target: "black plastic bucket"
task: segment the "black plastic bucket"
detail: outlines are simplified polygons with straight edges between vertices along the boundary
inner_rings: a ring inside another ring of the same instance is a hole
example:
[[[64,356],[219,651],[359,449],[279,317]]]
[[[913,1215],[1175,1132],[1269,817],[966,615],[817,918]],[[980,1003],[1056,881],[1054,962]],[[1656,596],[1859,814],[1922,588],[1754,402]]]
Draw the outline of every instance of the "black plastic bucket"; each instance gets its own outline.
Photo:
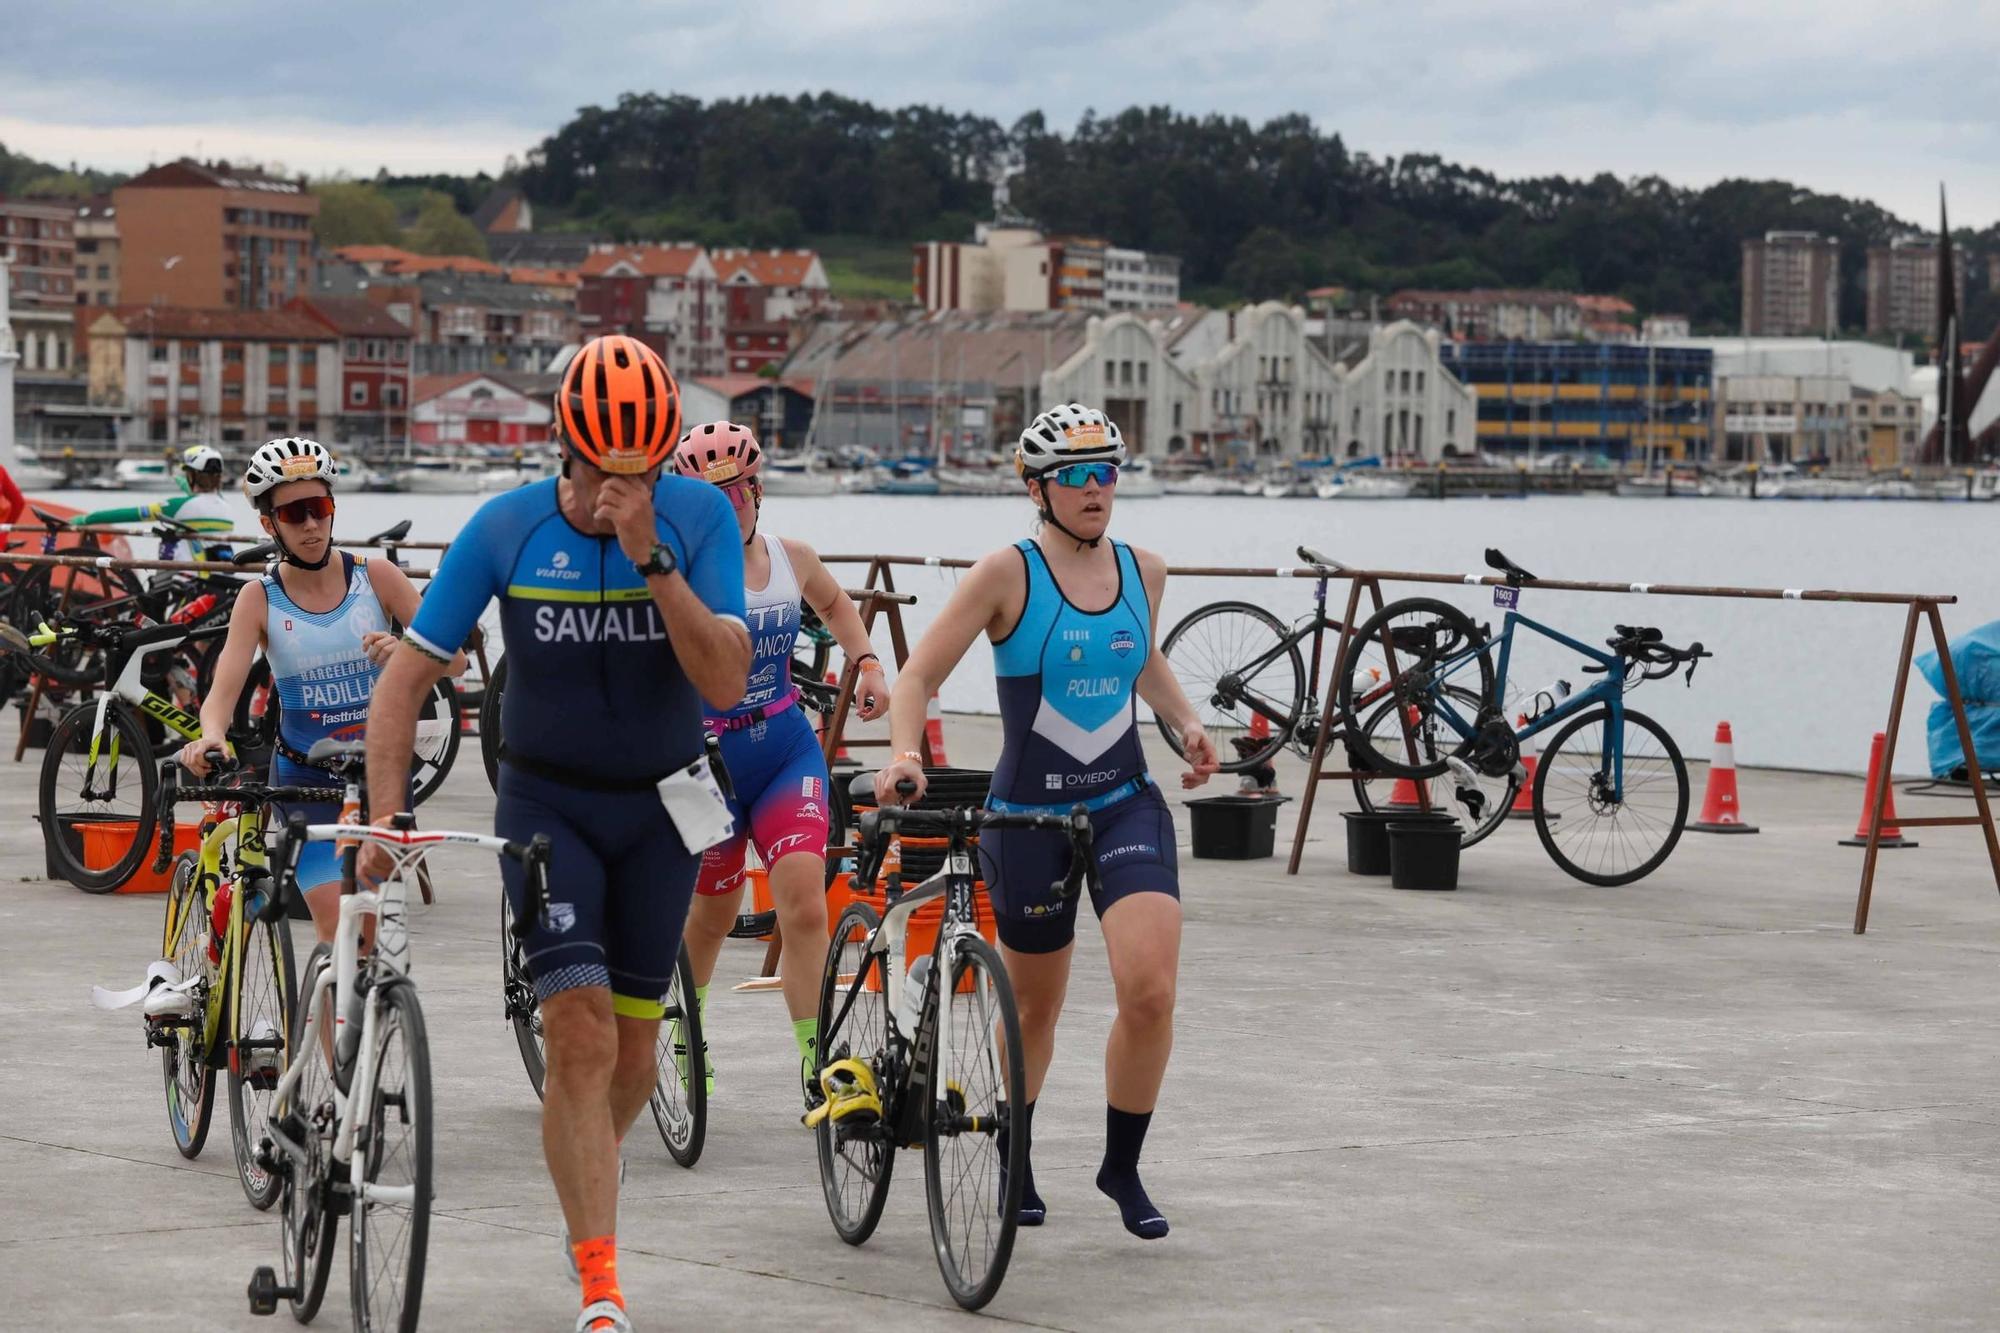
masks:
[[[1396,820],[1387,824],[1392,882],[1394,888],[1412,890],[1456,890],[1460,853],[1460,831],[1455,821],[1447,818],[1421,821]]]
[[[1262,859],[1273,855],[1275,844],[1275,826],[1278,807],[1290,798],[1279,796],[1226,795],[1187,801],[1186,805],[1190,812],[1192,855],[1197,858],[1222,859]]]
[[[1456,827],[1453,817],[1442,812],[1404,811],[1342,811],[1342,818],[1346,821],[1348,866],[1350,873],[1367,876],[1385,876],[1392,872],[1389,825],[1399,823],[1428,823],[1449,821]]]

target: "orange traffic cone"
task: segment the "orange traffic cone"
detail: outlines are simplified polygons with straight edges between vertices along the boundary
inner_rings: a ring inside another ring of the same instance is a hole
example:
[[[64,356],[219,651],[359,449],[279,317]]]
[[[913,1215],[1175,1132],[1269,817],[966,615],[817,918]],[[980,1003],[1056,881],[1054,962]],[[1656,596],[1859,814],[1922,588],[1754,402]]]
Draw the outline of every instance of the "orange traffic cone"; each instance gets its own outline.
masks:
[[[1904,837],[1898,825],[1893,796],[1893,782],[1887,770],[1886,734],[1877,732],[1873,737],[1863,806],[1854,837],[1840,840],[1840,845],[1863,847],[1867,845],[1868,832],[1879,783],[1889,783],[1888,793],[1884,807],[1881,835],[1878,846],[1882,848],[1913,848],[1919,845],[1915,841]]]
[[[1268,718],[1261,712],[1253,712],[1248,725],[1248,738],[1254,741],[1263,741],[1268,740],[1270,733],[1270,726]]]
[[[1538,766],[1538,756],[1533,739],[1522,741],[1521,756],[1525,774],[1507,816],[1511,819],[1533,819],[1535,810],[1533,794]],[[1524,713],[1517,716],[1517,731],[1525,728],[1529,720]],[[1560,812],[1549,812],[1545,818],[1552,823],[1560,819]]]
[[[1398,778],[1392,788],[1385,808],[1390,810],[1405,809],[1418,809],[1422,807],[1422,802],[1415,782],[1408,778]]]
[[[934,767],[948,767],[945,749],[941,718],[940,701],[934,691],[927,701],[925,731],[931,757],[930,764]]]
[[[1710,833],[1737,834],[1757,833],[1758,829],[1743,822],[1738,794],[1733,754],[1733,742],[1730,723],[1723,721],[1718,723],[1713,754],[1707,779],[1702,810],[1698,821],[1687,826],[1690,830]]]

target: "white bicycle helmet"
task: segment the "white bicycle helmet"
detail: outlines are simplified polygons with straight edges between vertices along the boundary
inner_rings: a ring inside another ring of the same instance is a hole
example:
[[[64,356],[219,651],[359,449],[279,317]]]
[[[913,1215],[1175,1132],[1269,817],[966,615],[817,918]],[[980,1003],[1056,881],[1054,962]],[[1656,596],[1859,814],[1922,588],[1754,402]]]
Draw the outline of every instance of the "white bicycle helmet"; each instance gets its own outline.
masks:
[[[225,468],[224,459],[218,450],[206,445],[195,445],[183,451],[181,465],[187,471],[201,473],[219,473]]]
[[[303,480],[320,480],[332,487],[336,478],[336,468],[330,453],[316,441],[301,437],[281,437],[269,441],[255,451],[244,475],[243,488],[245,495],[254,503],[281,483]]]
[[[1066,403],[1047,409],[1035,418],[1021,434],[1016,451],[1016,469],[1023,477],[1034,477],[1049,469],[1070,463],[1107,461],[1122,464],[1127,451],[1118,427],[1100,410],[1077,403]]]

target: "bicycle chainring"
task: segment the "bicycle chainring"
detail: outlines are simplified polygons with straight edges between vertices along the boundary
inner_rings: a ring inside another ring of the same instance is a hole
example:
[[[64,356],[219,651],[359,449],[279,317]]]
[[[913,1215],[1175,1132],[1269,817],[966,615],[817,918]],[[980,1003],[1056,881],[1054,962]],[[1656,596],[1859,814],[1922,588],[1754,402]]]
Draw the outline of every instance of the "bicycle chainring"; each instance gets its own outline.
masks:
[[[1488,714],[1480,720],[1475,738],[1463,757],[1464,761],[1483,776],[1495,778],[1503,777],[1510,773],[1520,761],[1520,746],[1518,737],[1501,715]]]

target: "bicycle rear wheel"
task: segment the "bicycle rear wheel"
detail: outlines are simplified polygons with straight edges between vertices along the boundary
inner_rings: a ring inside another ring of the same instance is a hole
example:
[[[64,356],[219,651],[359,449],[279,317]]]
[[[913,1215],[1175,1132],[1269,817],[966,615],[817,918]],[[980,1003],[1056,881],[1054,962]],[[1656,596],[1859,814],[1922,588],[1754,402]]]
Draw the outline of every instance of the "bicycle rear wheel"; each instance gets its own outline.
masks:
[[[1336,670],[1335,697],[1343,729],[1358,764],[1398,778],[1431,778],[1446,772],[1447,761],[1471,749],[1475,736],[1460,736],[1438,713],[1437,703],[1443,684],[1436,674],[1441,664],[1485,642],[1481,632],[1461,610],[1432,598],[1410,598],[1388,604],[1357,627]],[[1491,653],[1481,653],[1449,669],[1454,711],[1462,712],[1455,700],[1469,693],[1484,701],[1493,695]],[[1370,736],[1366,726],[1382,703],[1393,700],[1404,708],[1388,712],[1388,720],[1407,719],[1410,727],[1387,726],[1383,735]],[[1418,744],[1420,735],[1435,728],[1436,736],[1430,745]],[[1463,719],[1470,726],[1476,716]]]
[[[949,944],[949,985],[938,1006],[940,1033],[930,1052],[924,1160],[928,1209],[935,1252],[948,1290],[959,1305],[973,1311],[990,1302],[1004,1279],[1016,1233],[1026,1150],[1024,1135],[1009,1135],[1004,1161],[997,1134],[1012,1109],[1026,1104],[1026,1084],[1021,1062],[1007,1057],[1021,1049],[1019,1020],[1011,984],[996,950],[976,935],[965,933]]]
[[[350,1283],[358,1332],[416,1333],[420,1313],[432,1195],[432,1108],[430,1066],[425,1025],[415,986],[405,977],[377,981],[378,1002],[373,1086],[365,1093],[370,1117],[358,1133],[351,1173],[356,1181],[349,1235]]]
[[[691,1168],[700,1157],[705,1140],[706,1078],[702,1064],[705,1045],[689,957],[683,944],[656,1042],[656,1085],[649,1103],[655,1124],[671,1156],[682,1167]]]
[[[835,923],[827,958],[818,1013],[821,1068],[843,1058],[857,1060],[874,1072],[879,1093],[886,1093],[891,1072],[884,955],[869,952],[866,946],[880,919],[867,903],[849,903]],[[885,1101],[885,1114],[866,1124],[823,1119],[814,1130],[823,1191],[831,1220],[841,1239],[851,1245],[863,1244],[879,1223],[896,1158]]]
[[[538,1099],[543,1096],[546,1073],[546,1055],[537,993],[528,971],[522,942],[516,939],[512,930],[514,919],[509,901],[503,892],[501,899],[501,940],[503,959],[503,1004],[514,1033],[525,1069]]]
[[[440,678],[432,687],[419,711],[412,761],[411,800],[413,808],[422,804],[442,785],[452,768],[461,744],[461,708],[457,688],[449,678]]]
[[[1431,778],[1410,780],[1423,790],[1431,810],[1452,815],[1459,824],[1462,847],[1470,847],[1485,838],[1505,820],[1522,782],[1518,765],[1499,777],[1490,777],[1464,764]],[[1395,781],[1387,777],[1357,778],[1352,780],[1360,809],[1367,813],[1387,809]],[[1402,743],[1394,712],[1398,705],[1392,700],[1383,700],[1363,730],[1379,744]],[[1440,726],[1434,721],[1414,734],[1421,758],[1437,758]],[[1445,686],[1446,695],[1463,716],[1476,716],[1480,702],[1470,691],[1457,686]],[[1456,745],[1456,733],[1445,729],[1445,738]]]
[[[492,668],[483,686],[477,723],[482,759],[490,786],[497,795],[499,776],[501,736],[501,708],[507,673],[506,657],[502,657]]]
[[[1685,762],[1671,736],[1649,717],[1626,708],[1618,745],[1611,746],[1611,709],[1601,708],[1581,713],[1560,730],[1541,756],[1536,776],[1534,816],[1539,838],[1557,865],[1570,875],[1592,885],[1615,886],[1634,882],[1655,870],[1671,854],[1685,825],[1689,802],[1689,780]],[[1612,759],[1622,754],[1622,790],[1613,793]]]
[[[308,1001],[298,1006],[291,1044],[293,1060],[305,1062],[292,1099],[277,1110],[286,1133],[305,1152],[303,1163],[286,1155],[276,1164],[281,1178],[279,1197],[284,1285],[298,1292],[288,1300],[295,1320],[309,1323],[321,1307],[330,1273],[339,1218],[330,1207],[334,1116],[334,1090],[329,1063],[337,992],[331,981],[312,1001],[319,972],[332,966],[330,945],[318,944],[302,969],[300,989]]]
[[[176,1147],[183,1157],[192,1159],[201,1154],[212,1119],[215,1082],[206,1043],[206,998],[208,986],[196,991],[197,999],[186,1019],[160,1019],[153,1024],[160,1043],[167,1116]],[[195,853],[187,852],[176,863],[168,897],[164,954],[185,978],[210,974],[205,945],[209,928],[208,908],[199,886]]]
[[[1299,723],[1309,688],[1302,656],[1287,627],[1261,607],[1241,602],[1220,602],[1199,608],[1173,627],[1159,648],[1213,743],[1224,772],[1244,772],[1275,755]],[[1179,734],[1156,716],[1156,726],[1177,755],[1185,758]],[[1254,742],[1248,733],[1253,719],[1261,715],[1269,725],[1269,735]]]
[[[158,779],[152,748],[135,716],[119,701],[108,706],[100,729],[95,701],[77,704],[60,719],[50,737],[40,773],[39,811],[51,859],[64,878],[86,892],[105,893],[124,883],[155,850],[153,836],[157,821],[155,798]],[[104,865],[89,866],[82,851],[84,827],[90,825],[132,825],[131,842],[125,843],[122,829],[110,840],[114,849]]]
[[[279,1176],[257,1162],[257,1145],[266,1132],[278,1080],[287,1065],[296,989],[293,949],[288,922],[280,909],[269,921],[256,921],[247,902],[243,908],[241,969],[235,1005],[228,1079],[232,1143],[239,1180],[251,1205],[260,1210],[269,1210],[279,1194]]]

